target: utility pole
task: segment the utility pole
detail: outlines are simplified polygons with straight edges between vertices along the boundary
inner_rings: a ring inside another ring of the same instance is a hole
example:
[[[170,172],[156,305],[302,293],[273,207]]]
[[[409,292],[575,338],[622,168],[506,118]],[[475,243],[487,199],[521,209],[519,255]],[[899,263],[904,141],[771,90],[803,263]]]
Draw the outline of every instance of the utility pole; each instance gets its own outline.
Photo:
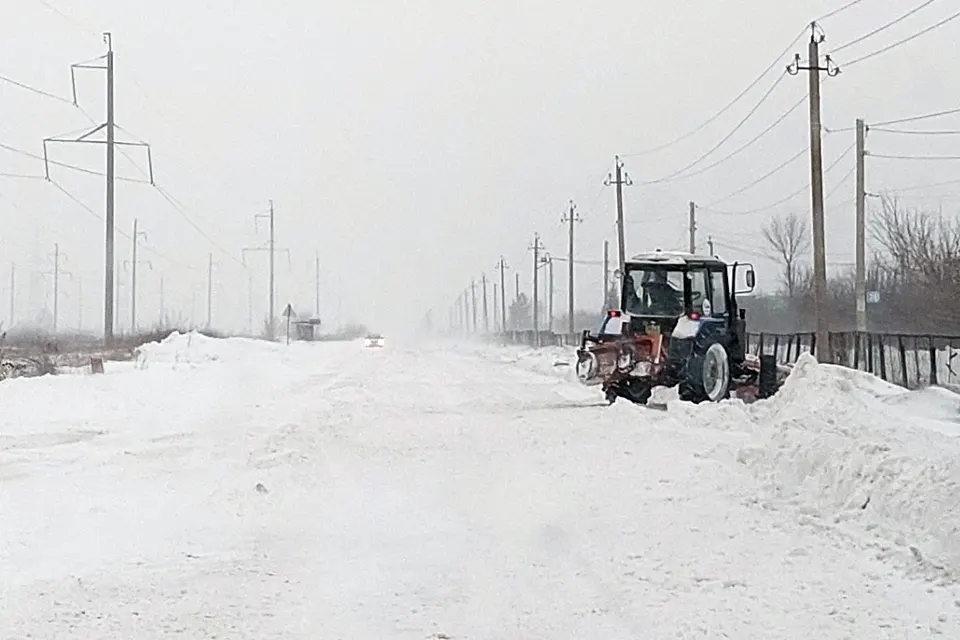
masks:
[[[865,148],[866,126],[863,119],[856,119],[856,211],[855,262],[856,328],[858,333],[857,340],[860,341],[867,330],[866,299],[865,237],[865,226],[866,222],[865,207],[866,190],[865,183],[865,162],[866,152]]]
[[[16,270],[15,263],[11,263],[10,282],[10,328],[15,324],[15,303],[16,297],[15,293],[16,277],[15,279]]]
[[[616,185],[617,219],[619,266],[621,270],[624,268],[626,258],[624,221],[623,210],[623,194],[622,187],[625,185],[630,187],[633,183],[628,175],[623,170],[623,164],[619,157],[615,155],[615,178],[609,175],[604,184],[607,186]]]
[[[609,255],[609,241],[605,240],[603,246],[603,308],[606,308],[610,285]]]
[[[105,203],[104,323],[104,339],[107,344],[111,343],[114,337],[116,300],[115,295],[115,284],[118,262],[115,258],[115,148],[120,145],[144,147],[146,149],[149,169],[149,183],[153,186],[152,158],[149,144],[142,142],[121,142],[116,140],[114,93],[114,53],[112,47],[112,34],[104,31],[103,40],[107,47],[107,53],[91,61],[70,65],[74,106],[78,106],[76,80],[76,71],[80,69],[106,71],[106,121],[77,138],[56,137],[43,139],[45,170],[45,178],[50,181],[50,166],[47,147],[48,143],[69,143],[106,144]],[[91,138],[101,131],[105,133],[105,141]]]
[[[482,289],[483,318],[484,330],[484,335],[489,335],[489,318],[488,311],[487,288],[487,282],[485,273],[481,275]]]
[[[518,271],[515,275],[515,300],[519,300],[520,294],[520,275]]]
[[[256,251],[267,251],[269,255],[268,300],[268,339],[273,339],[275,332],[275,254],[277,250],[275,243],[275,216],[274,203],[272,198],[269,202],[269,213],[259,213],[254,216],[255,223],[263,218],[267,218],[269,227],[269,238],[266,246],[247,248],[242,249],[244,257],[243,262],[245,266],[245,256],[247,252]],[[289,249],[283,249],[287,254],[289,263],[290,257]]]
[[[505,298],[505,272],[508,267],[502,254],[496,268],[500,271],[500,301],[501,323],[501,331],[506,334],[507,328],[507,312]]]
[[[315,302],[315,318],[319,320],[320,314],[320,257],[318,251],[315,256],[315,287],[316,291]]]
[[[840,70],[833,65],[829,54],[825,58],[826,66],[820,66],[819,45],[826,39],[815,22],[811,26],[811,36],[808,48],[808,57],[807,66],[802,66],[799,52],[795,55],[795,59],[787,68],[788,74],[797,75],[801,70],[809,73],[809,101],[812,217],[814,272],[814,309],[817,320],[817,346],[815,356],[822,362],[829,361],[829,326],[826,314],[826,295],[827,291],[825,247],[823,177],[821,135],[820,102],[820,73],[825,72],[830,76],[836,76]]]
[[[493,319],[493,325],[494,333],[498,332],[499,319],[498,300],[498,284],[495,280],[492,281],[493,293],[492,299],[493,305],[493,311],[492,315]]]
[[[161,329],[164,329],[166,325],[165,312],[164,285],[164,277],[161,275],[160,280],[159,312],[159,322]]]
[[[696,205],[692,200],[689,204],[689,253],[693,254],[696,253],[696,232],[697,228],[696,223]]]
[[[61,261],[65,259],[65,255],[60,252],[58,243],[54,243],[53,264],[53,270],[51,275],[53,279],[53,309],[52,326],[54,334],[58,331],[59,323],[59,309],[60,287],[60,275],[70,275],[61,269]]]
[[[139,263],[138,258],[138,246],[140,237],[146,238],[146,234],[138,229],[138,219],[134,219],[132,242],[132,260],[128,263],[131,267],[131,332],[136,334],[137,328],[137,268]],[[143,261],[149,266],[152,270],[152,264],[148,261]]]
[[[712,238],[712,236],[708,236],[708,244],[709,252],[711,257],[715,257],[716,253],[715,254],[714,242]]]
[[[207,315],[206,328],[209,330],[212,326],[212,310],[213,302],[212,304],[213,288],[213,269],[214,267],[213,254],[209,252],[208,257],[207,291]]]
[[[535,233],[533,245],[529,248],[533,251],[533,267],[532,271],[533,279],[533,326],[535,337],[535,346],[540,347],[540,341],[539,312],[538,270],[540,259],[540,252],[545,248],[540,241],[539,233]]]
[[[553,269],[554,259],[548,252],[545,256],[541,258],[541,262],[546,266],[548,274],[548,324],[548,331],[552,333],[554,324],[554,311],[553,307],[555,294],[554,281],[554,273]]]
[[[575,311],[574,284],[574,250],[575,246],[574,241],[574,235],[575,223],[583,221],[576,212],[576,206],[572,200],[569,202],[569,214],[565,214],[560,221],[569,223],[568,267],[568,333],[572,335],[575,331],[574,315]],[[552,288],[552,260],[550,264],[551,290],[551,310],[553,293]],[[552,330],[552,310],[551,312],[551,332]]]
[[[476,283],[475,279],[471,279],[470,290],[471,296],[470,300],[472,319],[472,330],[474,334],[477,332],[478,324],[477,302],[476,295]]]

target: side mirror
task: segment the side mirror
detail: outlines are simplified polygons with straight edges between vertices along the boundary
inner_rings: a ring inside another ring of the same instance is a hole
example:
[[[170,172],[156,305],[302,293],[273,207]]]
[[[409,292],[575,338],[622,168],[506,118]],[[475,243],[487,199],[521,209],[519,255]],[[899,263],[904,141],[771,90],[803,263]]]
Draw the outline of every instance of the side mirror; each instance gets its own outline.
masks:
[[[753,269],[751,269],[746,272],[745,277],[747,286],[752,289],[755,287],[755,273]]]

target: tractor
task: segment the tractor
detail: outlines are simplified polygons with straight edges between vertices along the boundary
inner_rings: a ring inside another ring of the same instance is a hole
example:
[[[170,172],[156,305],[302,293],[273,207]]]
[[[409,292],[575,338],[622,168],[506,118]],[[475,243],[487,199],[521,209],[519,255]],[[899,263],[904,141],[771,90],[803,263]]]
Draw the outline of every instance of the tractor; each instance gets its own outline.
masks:
[[[747,353],[746,312],[738,306],[737,295],[750,294],[755,288],[755,275],[752,265],[734,263],[730,265],[716,257],[658,250],[628,259],[620,271],[621,287],[620,308],[608,311],[598,332],[583,331],[577,355],[576,376],[586,385],[600,385],[609,404],[620,398],[645,406],[655,387],[677,387],[680,399],[694,403],[722,401],[733,393],[746,400],[769,397],[777,391],[789,371],[777,364],[775,356],[754,355]],[[746,285],[742,291],[735,290],[738,274],[743,274]]]

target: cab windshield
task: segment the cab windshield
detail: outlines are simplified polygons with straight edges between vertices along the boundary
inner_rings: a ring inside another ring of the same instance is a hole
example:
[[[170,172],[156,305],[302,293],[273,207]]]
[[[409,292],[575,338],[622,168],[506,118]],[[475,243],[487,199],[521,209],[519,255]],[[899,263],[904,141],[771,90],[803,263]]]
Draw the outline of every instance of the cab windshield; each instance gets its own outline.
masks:
[[[627,266],[623,288],[623,310],[631,315],[653,317],[678,317],[684,314],[684,271],[678,268],[659,265],[644,265],[640,266]]]

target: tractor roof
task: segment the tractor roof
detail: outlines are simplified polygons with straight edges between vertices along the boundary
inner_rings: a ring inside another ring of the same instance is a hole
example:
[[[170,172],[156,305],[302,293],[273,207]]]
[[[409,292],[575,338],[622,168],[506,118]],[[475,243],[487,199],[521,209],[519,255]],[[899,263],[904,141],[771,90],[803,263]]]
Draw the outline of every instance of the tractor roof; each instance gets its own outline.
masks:
[[[702,255],[676,251],[658,251],[644,253],[633,256],[627,260],[627,264],[636,263],[647,264],[651,263],[675,265],[684,265],[690,263],[706,263],[725,264],[722,260],[714,256]]]

